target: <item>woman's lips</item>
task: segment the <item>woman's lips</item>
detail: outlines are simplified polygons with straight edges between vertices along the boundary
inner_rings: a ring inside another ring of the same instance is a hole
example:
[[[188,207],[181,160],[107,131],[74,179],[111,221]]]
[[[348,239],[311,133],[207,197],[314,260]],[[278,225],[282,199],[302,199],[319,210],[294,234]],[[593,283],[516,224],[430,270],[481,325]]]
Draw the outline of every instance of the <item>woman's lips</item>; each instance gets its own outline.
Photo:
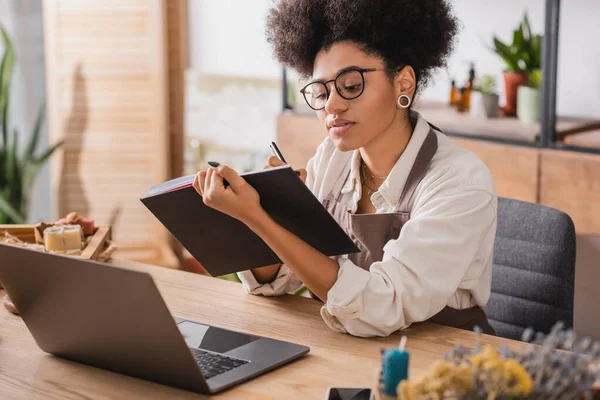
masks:
[[[330,127],[329,131],[332,135],[336,136],[340,136],[343,135],[350,129],[354,126],[355,122],[348,122],[344,123],[338,124]]]

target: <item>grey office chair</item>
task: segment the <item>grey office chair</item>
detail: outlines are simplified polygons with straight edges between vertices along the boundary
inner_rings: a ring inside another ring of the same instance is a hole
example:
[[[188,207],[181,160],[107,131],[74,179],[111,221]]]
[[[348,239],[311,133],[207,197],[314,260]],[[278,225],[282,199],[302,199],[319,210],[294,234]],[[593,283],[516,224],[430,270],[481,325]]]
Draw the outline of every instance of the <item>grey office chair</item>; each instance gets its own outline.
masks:
[[[498,336],[520,340],[524,329],[530,326],[537,331],[548,332],[557,321],[563,321],[567,327],[572,327],[573,319],[576,240],[574,225],[570,217],[561,211],[536,204],[510,199],[498,198],[498,220],[494,251],[492,286],[492,293],[488,304],[484,309],[492,326]]]

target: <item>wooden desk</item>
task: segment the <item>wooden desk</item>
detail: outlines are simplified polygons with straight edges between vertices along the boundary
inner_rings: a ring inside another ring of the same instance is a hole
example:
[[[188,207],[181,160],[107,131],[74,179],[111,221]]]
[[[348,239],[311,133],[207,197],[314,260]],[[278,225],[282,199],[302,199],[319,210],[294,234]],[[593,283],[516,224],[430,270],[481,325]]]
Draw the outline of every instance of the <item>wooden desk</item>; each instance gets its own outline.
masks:
[[[380,360],[379,351],[381,347],[396,347],[400,339],[399,332],[387,338],[358,338],[333,332],[325,325],[319,314],[320,304],[314,300],[295,296],[270,298],[248,295],[240,284],[190,273],[140,264],[128,264],[128,268],[148,272],[152,274],[171,312],[177,316],[222,327],[299,343],[310,346],[311,352],[301,359],[225,392],[217,397],[227,399],[323,399],[328,386],[375,387]],[[90,367],[46,354],[39,349],[20,317],[10,314],[3,306],[0,310],[0,398],[5,399],[135,399],[163,398],[176,399],[204,398],[197,394]],[[475,335],[471,332],[429,324],[420,324],[405,331],[409,338],[406,346],[411,353],[410,372],[413,376],[421,372],[457,343],[471,346]],[[483,341],[498,346],[507,340],[486,336]]]

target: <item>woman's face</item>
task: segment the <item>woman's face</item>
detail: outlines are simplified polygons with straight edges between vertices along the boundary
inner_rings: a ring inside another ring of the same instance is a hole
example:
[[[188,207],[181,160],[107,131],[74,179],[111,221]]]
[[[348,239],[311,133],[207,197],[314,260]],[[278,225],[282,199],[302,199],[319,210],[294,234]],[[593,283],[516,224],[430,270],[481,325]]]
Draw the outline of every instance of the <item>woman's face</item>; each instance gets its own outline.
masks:
[[[370,68],[375,68],[379,70],[364,73],[364,86],[362,94],[354,99],[348,100],[338,94],[333,81],[327,84],[329,94],[324,109],[317,111],[317,116],[327,129],[330,139],[339,150],[348,151],[357,149],[366,145],[391,126],[399,117],[399,113],[405,111],[399,109],[396,102],[399,94],[403,93],[400,80],[396,78],[392,83],[386,72],[378,69],[386,68],[383,61],[362,51],[357,45],[351,42],[340,42],[335,44],[327,51],[321,50],[315,58],[312,81],[319,81],[324,82],[332,80],[343,70],[349,67]],[[340,89],[344,90],[345,84],[349,93],[356,88],[356,81],[341,82]]]

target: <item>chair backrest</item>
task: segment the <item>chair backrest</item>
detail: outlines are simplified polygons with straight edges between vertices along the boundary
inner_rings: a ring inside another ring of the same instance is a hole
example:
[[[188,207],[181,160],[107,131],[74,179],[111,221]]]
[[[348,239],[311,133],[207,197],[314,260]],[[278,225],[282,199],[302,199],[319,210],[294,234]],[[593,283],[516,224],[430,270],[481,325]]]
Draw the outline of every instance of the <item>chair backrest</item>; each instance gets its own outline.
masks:
[[[530,327],[537,331],[547,333],[556,322],[561,321],[568,327],[572,327],[573,321],[576,239],[574,225],[570,217],[562,211],[536,204],[510,199],[498,198],[498,219],[493,261],[492,293],[488,304],[484,309],[497,335],[519,340],[525,328]]]

